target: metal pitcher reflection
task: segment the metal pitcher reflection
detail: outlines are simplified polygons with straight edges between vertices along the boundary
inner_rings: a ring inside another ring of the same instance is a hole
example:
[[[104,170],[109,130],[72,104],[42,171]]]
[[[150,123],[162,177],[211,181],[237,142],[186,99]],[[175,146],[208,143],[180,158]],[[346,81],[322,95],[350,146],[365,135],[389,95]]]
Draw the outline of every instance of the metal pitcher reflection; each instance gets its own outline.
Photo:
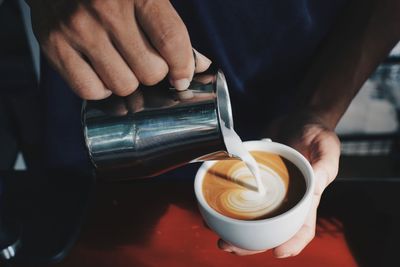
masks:
[[[229,158],[233,156],[227,152],[220,126],[233,128],[233,123],[229,95],[225,78],[222,72],[218,71],[215,75],[205,74],[195,76],[188,90],[182,91],[177,91],[166,82],[150,87],[140,87],[132,94],[126,97],[111,96],[107,99],[99,101],[88,101],[84,103],[82,113],[83,126],[86,143],[91,160],[95,167],[109,179],[117,180],[155,176],[188,163],[207,160]]]

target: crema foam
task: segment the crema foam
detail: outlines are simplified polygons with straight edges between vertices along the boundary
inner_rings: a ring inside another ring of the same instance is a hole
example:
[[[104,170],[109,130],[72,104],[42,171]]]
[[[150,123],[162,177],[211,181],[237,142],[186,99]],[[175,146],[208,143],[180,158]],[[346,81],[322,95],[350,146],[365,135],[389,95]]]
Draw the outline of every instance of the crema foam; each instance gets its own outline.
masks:
[[[258,164],[259,170],[259,177],[265,192],[261,195],[257,190],[259,187],[253,175],[243,161],[235,160],[226,160],[217,162],[206,172],[203,183],[203,194],[207,202],[213,209],[226,216],[237,219],[252,220],[261,219],[271,217],[284,212],[292,207],[299,202],[304,193],[306,188],[304,178],[300,171],[294,164],[282,157],[276,154],[259,151],[250,152]]]

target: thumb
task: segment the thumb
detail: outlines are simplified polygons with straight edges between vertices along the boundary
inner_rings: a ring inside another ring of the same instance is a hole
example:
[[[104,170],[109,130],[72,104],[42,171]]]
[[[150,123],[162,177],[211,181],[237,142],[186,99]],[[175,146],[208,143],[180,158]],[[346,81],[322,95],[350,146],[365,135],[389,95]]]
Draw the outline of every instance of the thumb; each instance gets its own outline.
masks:
[[[312,166],[313,168],[315,178],[316,182],[315,187],[314,194],[318,196],[321,196],[326,187],[330,184],[331,181],[333,181],[334,177],[331,179],[330,176],[326,170],[323,166],[321,168],[319,164],[317,164]]]
[[[339,166],[340,150],[340,144],[336,135],[332,133],[320,139],[321,141],[312,145],[311,159],[310,159],[316,180],[316,189],[315,193],[320,195],[329,184],[336,178],[338,171]]]

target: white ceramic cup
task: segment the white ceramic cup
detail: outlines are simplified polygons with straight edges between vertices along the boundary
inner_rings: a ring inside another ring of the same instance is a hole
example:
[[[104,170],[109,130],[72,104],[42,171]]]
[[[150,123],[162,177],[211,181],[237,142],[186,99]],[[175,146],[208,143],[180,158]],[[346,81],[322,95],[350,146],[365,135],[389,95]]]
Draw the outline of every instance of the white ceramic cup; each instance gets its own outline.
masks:
[[[250,250],[264,250],[276,247],[293,237],[303,224],[310,209],[315,183],[313,171],[309,162],[299,152],[288,146],[267,139],[256,141],[248,141],[243,143],[248,151],[263,151],[277,154],[282,156],[290,161],[297,166],[305,178],[306,186],[306,191],[302,199],[291,209],[277,216],[266,219],[250,221],[234,219],[223,215],[212,208],[206,201],[203,195],[202,188],[203,180],[207,170],[214,165],[217,161],[210,161],[203,163],[196,174],[195,183],[195,192],[199,205],[200,211],[204,219],[210,228],[224,240],[240,248]]]

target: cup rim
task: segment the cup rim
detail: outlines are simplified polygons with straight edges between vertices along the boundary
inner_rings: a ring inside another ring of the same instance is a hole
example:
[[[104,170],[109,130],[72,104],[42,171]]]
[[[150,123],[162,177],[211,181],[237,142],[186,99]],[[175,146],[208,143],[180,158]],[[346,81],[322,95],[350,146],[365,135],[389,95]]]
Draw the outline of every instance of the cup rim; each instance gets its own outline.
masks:
[[[255,140],[242,142],[246,145],[250,145],[256,143],[266,145],[275,146],[276,150],[283,149],[292,154],[304,165],[301,167],[296,163],[289,159],[292,163],[296,165],[303,174],[306,184],[306,190],[303,196],[298,203],[288,210],[276,216],[270,218],[255,220],[245,220],[235,219],[222,214],[213,209],[206,201],[202,192],[202,184],[206,170],[210,168],[219,161],[218,160],[205,162],[200,166],[196,174],[194,184],[194,189],[197,201],[201,207],[214,216],[215,216],[224,221],[231,223],[238,224],[257,225],[276,221],[289,216],[306,203],[308,199],[312,197],[315,185],[315,179],[313,170],[310,163],[308,161],[303,155],[293,148],[283,144],[275,142],[269,139],[263,139],[259,140]],[[287,158],[283,155],[274,151],[270,151],[260,148],[260,151],[272,152]]]

